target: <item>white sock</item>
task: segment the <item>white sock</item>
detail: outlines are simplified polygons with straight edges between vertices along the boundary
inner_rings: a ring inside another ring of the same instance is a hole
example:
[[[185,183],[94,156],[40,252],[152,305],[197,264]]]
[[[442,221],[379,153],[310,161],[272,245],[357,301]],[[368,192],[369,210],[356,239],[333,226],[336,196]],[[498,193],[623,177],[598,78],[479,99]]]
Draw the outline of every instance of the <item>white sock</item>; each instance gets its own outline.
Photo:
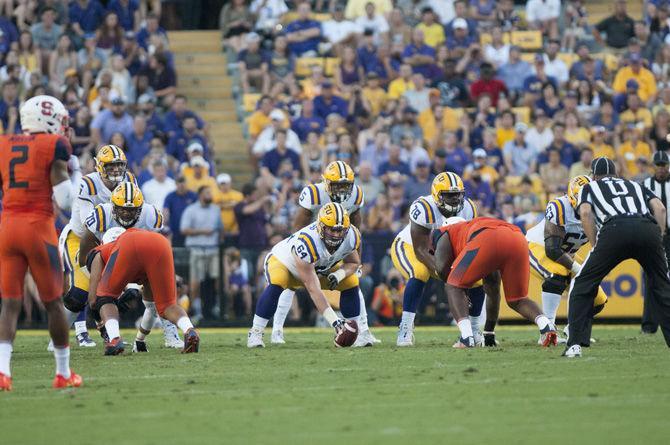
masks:
[[[253,324],[253,328],[256,329],[263,331],[267,325],[269,321],[269,319],[263,318],[257,315],[254,315]]]
[[[70,346],[59,348],[61,347],[54,347],[54,355],[56,363],[56,374],[61,375],[66,379],[70,378],[71,373],[70,372],[69,362],[70,356]]]
[[[278,302],[277,309],[275,312],[273,319],[273,331],[283,329],[285,321],[289,312],[291,308],[295,291],[289,289],[285,289],[280,295]]]
[[[155,318],[158,317],[157,309],[156,308],[155,303],[156,302],[143,300],[143,303],[146,309],[146,310],[150,311],[151,315]]]
[[[412,326],[414,325],[415,316],[416,314],[412,312],[403,311],[402,314],[401,322],[407,323]]]
[[[457,324],[460,332],[461,338],[467,339],[469,337],[473,336],[473,332],[471,324],[469,318],[464,318],[457,322]]]
[[[551,322],[544,314],[540,314],[542,315],[537,316],[535,320],[535,322],[539,329],[541,330],[548,326]]]
[[[79,314],[71,311],[66,308],[64,308],[65,313],[67,322],[68,329],[69,329],[78,317]]]
[[[188,316],[183,316],[177,321],[177,325],[180,330],[185,334],[188,330],[193,328],[194,327],[191,321]]]
[[[105,322],[105,328],[106,328],[109,339],[112,340],[120,336],[119,324],[118,320],[112,319],[111,319]]]
[[[150,332],[152,329],[154,325],[156,317],[152,314],[151,310],[147,308],[145,308],[140,324],[141,329],[146,330],[144,331]]]
[[[473,332],[480,332],[480,316],[468,316],[471,326],[471,328]]]
[[[546,292],[542,292],[542,302],[543,312],[552,323],[555,323],[556,314],[561,300],[561,295],[553,293]]]
[[[369,329],[367,316],[366,303],[364,297],[359,287],[359,293],[360,311],[359,316],[357,321],[359,328],[359,332],[365,331]]]
[[[7,376],[11,376],[10,368],[10,364],[13,347],[12,349],[12,343],[8,342],[0,342],[0,373],[1,373]]]
[[[138,330],[136,334],[136,341],[141,341],[141,342],[145,341],[146,337],[146,335],[139,330]]]
[[[75,334],[77,335],[82,334],[87,332],[86,320],[83,321],[79,321],[75,322],[74,327],[75,325]]]

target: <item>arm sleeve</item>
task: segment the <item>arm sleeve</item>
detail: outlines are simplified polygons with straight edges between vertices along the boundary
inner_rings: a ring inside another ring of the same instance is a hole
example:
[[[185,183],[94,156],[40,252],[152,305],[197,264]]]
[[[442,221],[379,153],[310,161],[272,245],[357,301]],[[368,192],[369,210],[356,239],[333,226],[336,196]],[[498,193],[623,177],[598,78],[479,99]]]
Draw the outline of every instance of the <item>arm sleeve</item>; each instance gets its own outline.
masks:
[[[63,161],[68,162],[72,153],[72,148],[70,143],[67,139],[63,137],[59,137],[55,143],[55,154],[54,159]]]
[[[650,189],[645,186],[640,187],[642,188],[645,201],[648,202],[657,197]]]

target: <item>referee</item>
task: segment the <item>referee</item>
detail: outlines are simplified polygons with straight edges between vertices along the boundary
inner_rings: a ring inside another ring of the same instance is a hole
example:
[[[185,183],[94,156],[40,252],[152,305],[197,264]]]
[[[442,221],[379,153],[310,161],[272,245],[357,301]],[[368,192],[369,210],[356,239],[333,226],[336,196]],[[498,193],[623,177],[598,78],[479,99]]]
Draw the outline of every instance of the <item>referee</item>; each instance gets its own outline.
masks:
[[[670,159],[665,151],[657,151],[653,157],[653,163],[655,167],[654,176],[644,180],[643,185],[653,193],[664,205],[666,209],[670,208]],[[644,303],[644,308],[642,318],[642,324],[641,328],[643,333],[652,334],[656,332],[658,328],[658,324],[653,319],[648,302],[650,298],[649,293],[650,286],[647,282],[645,286],[646,292]],[[670,258],[670,237],[667,230],[669,225],[667,217],[664,226],[665,228],[663,242],[663,246],[666,254],[666,258]],[[670,213],[667,214],[668,218],[670,218]],[[645,282],[647,281],[645,275]]]
[[[568,320],[570,328],[567,346],[563,355],[569,357],[581,356],[581,346],[589,347],[593,317],[593,303],[602,280],[613,268],[623,261],[630,258],[637,260],[642,266],[648,278],[650,312],[663,331],[666,342],[670,347],[670,279],[668,275],[668,267],[662,245],[662,237],[666,228],[666,211],[662,203],[652,192],[635,182],[616,177],[616,167],[610,159],[602,157],[594,160],[592,164],[593,181],[583,187],[579,195],[578,208],[584,231],[593,247],[575,278],[570,291]]]

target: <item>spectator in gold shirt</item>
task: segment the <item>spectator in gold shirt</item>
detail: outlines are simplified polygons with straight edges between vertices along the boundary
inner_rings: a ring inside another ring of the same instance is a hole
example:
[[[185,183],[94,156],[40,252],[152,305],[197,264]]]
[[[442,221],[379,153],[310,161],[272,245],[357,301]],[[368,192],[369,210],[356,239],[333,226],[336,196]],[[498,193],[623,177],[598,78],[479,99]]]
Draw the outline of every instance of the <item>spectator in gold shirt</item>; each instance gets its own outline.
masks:
[[[230,175],[226,173],[221,173],[215,178],[218,185],[219,192],[216,201],[221,208],[221,218],[223,225],[223,230],[226,235],[231,234],[233,235],[239,233],[239,228],[235,216],[234,209],[235,205],[242,201],[243,197],[242,193],[232,188],[232,180]]]

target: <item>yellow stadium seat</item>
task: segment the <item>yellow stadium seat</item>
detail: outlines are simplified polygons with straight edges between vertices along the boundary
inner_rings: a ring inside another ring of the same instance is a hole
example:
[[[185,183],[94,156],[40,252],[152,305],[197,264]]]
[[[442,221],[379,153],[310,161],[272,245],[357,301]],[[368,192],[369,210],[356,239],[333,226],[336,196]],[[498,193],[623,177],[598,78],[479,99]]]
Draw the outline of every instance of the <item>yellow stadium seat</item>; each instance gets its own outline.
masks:
[[[253,94],[249,93],[243,95],[242,102],[243,108],[245,112],[249,113],[253,112],[256,108],[257,102],[260,100],[261,94]]]
[[[531,111],[530,107],[515,107],[511,109],[513,110],[512,111],[515,115],[518,121],[520,121],[527,124],[530,124]]]
[[[285,25],[289,23],[298,19],[298,15],[297,11],[290,11],[283,15],[281,19],[281,23]],[[321,22],[323,22],[331,19],[331,13],[313,13],[311,17],[314,20]]]
[[[521,54],[521,58],[522,60],[527,62],[528,63],[533,64],[536,53],[532,53],[526,52]]]
[[[482,33],[480,36],[480,42],[479,42],[481,46],[484,46],[491,43],[492,42],[492,38],[491,34],[487,33]],[[503,41],[505,44],[509,44],[511,40],[511,38],[510,33],[503,33]]]
[[[570,68],[574,62],[578,59],[577,55],[573,53],[560,53],[556,56],[565,63],[568,68]]]
[[[316,57],[300,57],[302,58],[297,58],[295,63],[294,74],[299,77],[305,77],[311,75],[311,67],[318,65],[322,67],[324,66],[324,59]]]
[[[528,31],[513,31],[511,34],[511,43],[525,50],[536,50],[542,48],[542,35],[540,31],[534,30]]]
[[[340,58],[330,57],[324,59],[324,73],[327,77],[331,77],[334,76],[335,69],[339,66],[340,62]]]
[[[521,190],[521,184],[523,177],[521,176],[505,176],[504,180],[505,190],[508,193],[512,195],[517,195]],[[537,174],[532,174],[528,176],[530,177],[532,184],[532,191],[540,197],[542,197],[545,193],[541,179]]]

